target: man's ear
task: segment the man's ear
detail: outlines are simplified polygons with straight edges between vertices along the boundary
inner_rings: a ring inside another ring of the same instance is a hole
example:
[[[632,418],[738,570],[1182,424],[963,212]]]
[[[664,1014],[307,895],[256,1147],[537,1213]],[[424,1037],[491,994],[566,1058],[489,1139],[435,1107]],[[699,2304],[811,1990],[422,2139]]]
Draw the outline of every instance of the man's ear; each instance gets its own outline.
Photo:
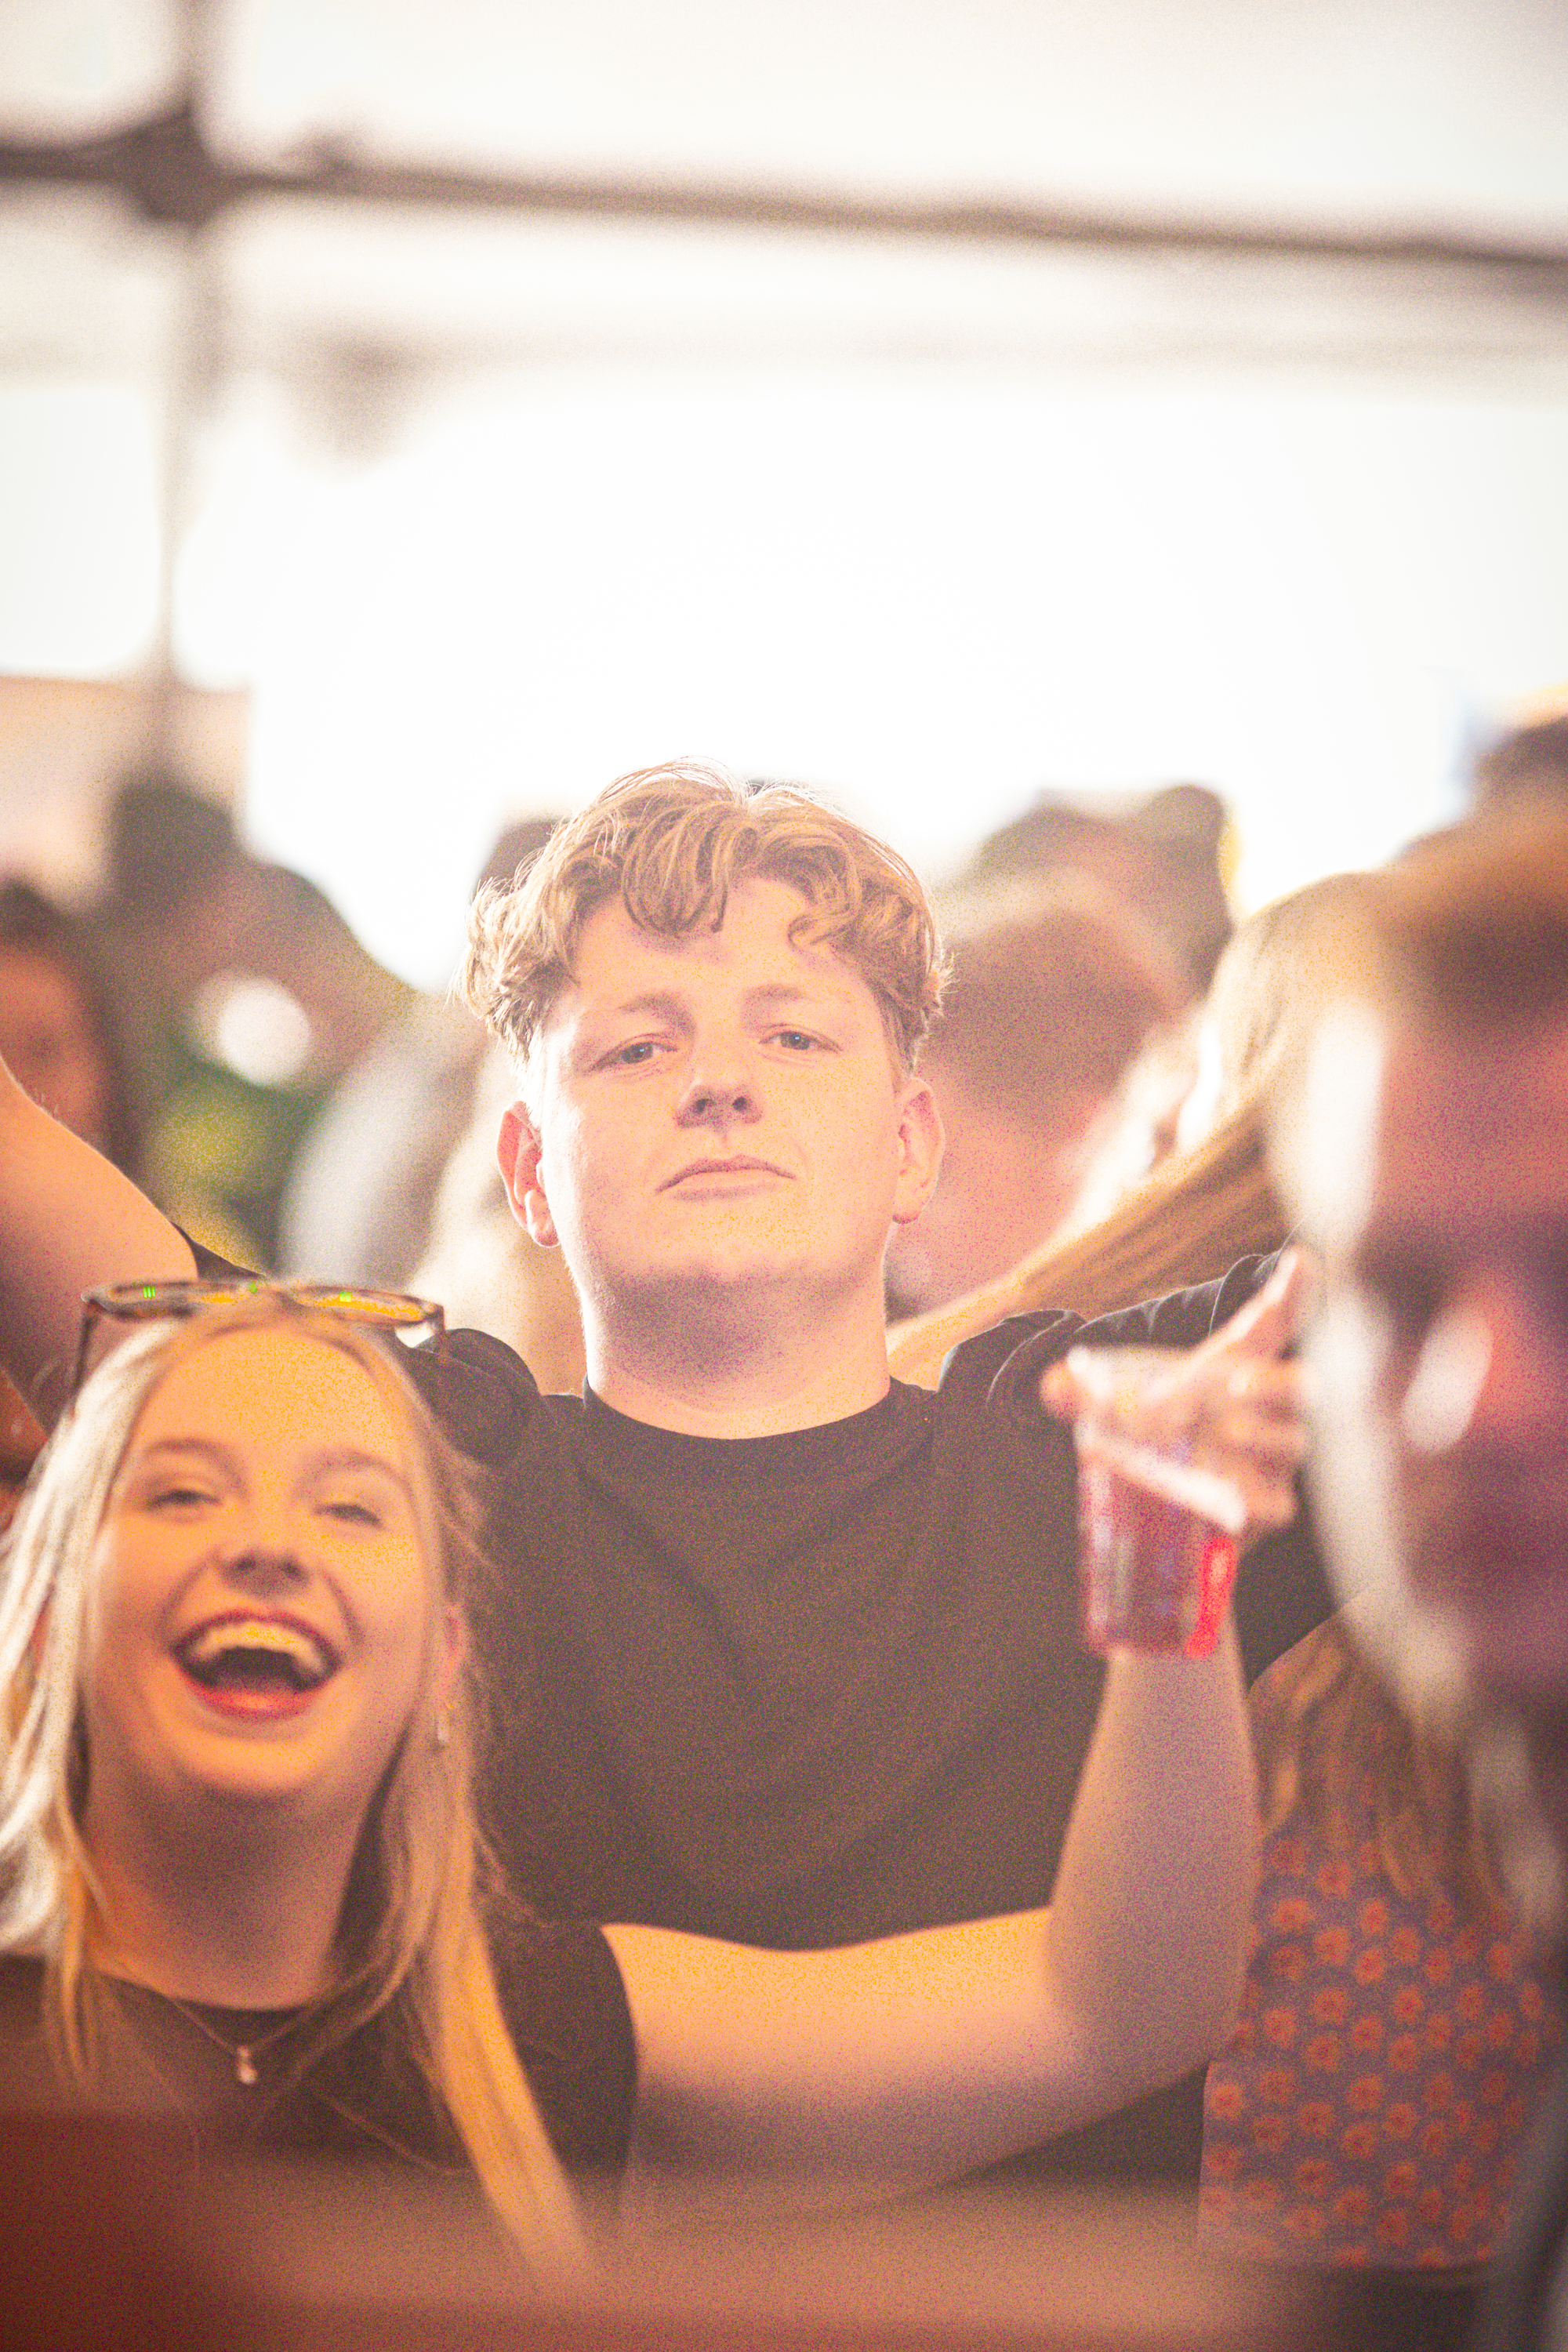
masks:
[[[945,1148],[945,1134],[932,1089],[925,1080],[914,1077],[905,1082],[900,1110],[899,1131],[900,1156],[892,1220],[900,1225],[916,1220],[936,1187]]]
[[[513,1213],[536,1243],[548,1247],[557,1246],[558,1237],[540,1175],[541,1141],[524,1102],[517,1101],[503,1113],[498,1142],[498,1161]]]

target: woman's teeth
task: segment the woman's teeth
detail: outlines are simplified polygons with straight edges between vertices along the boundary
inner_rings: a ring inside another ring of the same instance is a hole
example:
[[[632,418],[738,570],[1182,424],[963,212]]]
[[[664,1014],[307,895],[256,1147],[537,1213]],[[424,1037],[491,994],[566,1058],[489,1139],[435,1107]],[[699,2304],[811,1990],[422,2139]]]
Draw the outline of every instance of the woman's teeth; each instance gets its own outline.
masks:
[[[300,1624],[261,1616],[226,1617],[198,1628],[176,1646],[176,1656],[192,1678],[207,1687],[281,1684],[296,1691],[310,1690],[328,1679],[339,1662],[323,1640]]]

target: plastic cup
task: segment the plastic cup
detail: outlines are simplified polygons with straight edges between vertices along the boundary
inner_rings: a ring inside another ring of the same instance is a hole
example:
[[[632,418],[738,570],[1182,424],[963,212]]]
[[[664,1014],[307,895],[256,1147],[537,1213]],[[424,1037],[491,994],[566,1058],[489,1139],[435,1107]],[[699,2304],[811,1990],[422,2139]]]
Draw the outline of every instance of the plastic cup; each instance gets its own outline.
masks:
[[[1128,1650],[1205,1655],[1215,1645],[1235,1578],[1238,1538],[1246,1521],[1246,1502],[1234,1482],[1201,1466],[1161,1408],[1183,1354],[1168,1349],[1075,1349],[1068,1362],[1089,1399],[1075,1427],[1079,1465],[1080,1615],[1085,1641],[1097,1651]]]

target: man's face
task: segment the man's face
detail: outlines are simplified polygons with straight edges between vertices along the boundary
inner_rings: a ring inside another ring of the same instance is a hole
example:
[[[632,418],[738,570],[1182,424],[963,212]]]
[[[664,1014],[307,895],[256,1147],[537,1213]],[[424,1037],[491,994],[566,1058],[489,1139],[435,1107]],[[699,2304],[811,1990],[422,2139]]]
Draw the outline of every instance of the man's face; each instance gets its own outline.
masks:
[[[1405,1579],[1413,1598],[1447,1620],[1469,1679],[1521,1716],[1547,1798],[1568,1794],[1568,1021],[1537,1033],[1394,1033],[1385,1063],[1370,1206],[1348,1265],[1380,1332],[1372,1402],[1386,1442]]]
[[[531,1108],[510,1113],[500,1151],[514,1204],[538,1241],[561,1242],[592,1319],[603,1322],[623,1307],[744,1293],[833,1301],[859,1287],[879,1306],[881,1255],[891,1223],[916,1215],[934,1181],[941,1140],[928,1087],[896,1072],[877,1000],[858,970],[831,949],[794,944],[787,933],[806,903],[784,884],[753,877],[731,890],[722,928],[670,939],[638,929],[617,899],[595,911],[580,935],[575,980],[552,1006],[535,1053]]]

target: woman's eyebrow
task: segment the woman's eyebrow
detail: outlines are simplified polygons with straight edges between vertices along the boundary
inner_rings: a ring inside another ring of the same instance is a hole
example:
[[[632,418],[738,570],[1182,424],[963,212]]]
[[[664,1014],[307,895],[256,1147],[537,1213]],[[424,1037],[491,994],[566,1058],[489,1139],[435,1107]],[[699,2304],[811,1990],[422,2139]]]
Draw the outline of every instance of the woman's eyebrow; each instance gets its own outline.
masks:
[[[237,1467],[236,1458],[230,1449],[218,1441],[195,1435],[163,1437],[135,1446],[128,1466],[133,1467],[163,1456],[197,1454],[204,1456],[231,1474]]]
[[[406,1496],[411,1492],[404,1473],[386,1457],[357,1447],[341,1446],[321,1449],[313,1455],[310,1465],[311,1475],[342,1470],[373,1472],[383,1476],[399,1487]]]

